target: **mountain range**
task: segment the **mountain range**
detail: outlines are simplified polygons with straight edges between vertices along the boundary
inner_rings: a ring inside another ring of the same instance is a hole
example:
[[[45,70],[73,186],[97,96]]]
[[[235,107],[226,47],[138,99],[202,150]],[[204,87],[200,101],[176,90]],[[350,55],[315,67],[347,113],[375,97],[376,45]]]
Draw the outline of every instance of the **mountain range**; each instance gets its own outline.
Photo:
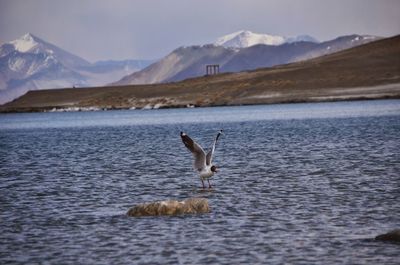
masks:
[[[110,109],[139,109],[204,106],[213,106],[305,102],[314,102],[346,100],[400,98],[400,35],[369,43],[324,56],[304,61],[250,71],[235,73],[226,73],[188,79],[178,82],[148,85],[134,85],[101,87],[74,89],[66,89],[31,91],[14,101],[0,107],[0,112],[66,111]]]
[[[289,38],[275,36],[254,34],[245,31],[225,36],[220,38],[213,44],[198,46],[181,47],[175,50],[165,57],[142,70],[126,76],[119,81],[111,85],[149,84],[180,81],[189,78],[201,76],[205,75],[205,69],[207,64],[218,64],[220,67],[220,72],[235,72],[253,70],[258,68],[284,64],[310,59],[336,52],[380,39],[380,37],[365,35],[352,35],[339,37],[333,40],[322,42],[318,42],[313,38],[308,36]],[[256,40],[261,41],[261,44],[252,45]],[[267,45],[263,43],[273,43]]]
[[[155,61],[149,60],[102,61],[94,63],[91,63],[85,60],[37,37],[29,33],[16,40],[4,44],[0,46],[0,104],[7,102],[22,95],[30,90],[76,87],[101,86],[119,79],[126,75],[144,68]]]
[[[12,100],[31,90],[62,88],[103,86],[107,84],[116,85],[149,84],[180,81],[188,78],[201,76],[205,75],[205,64],[219,64],[221,72],[235,72],[255,69],[304,60],[321,56],[379,39],[379,37],[362,35],[355,35],[340,37],[331,41],[319,42],[311,36],[303,35],[292,37],[285,37],[253,33],[249,31],[240,31],[218,38],[213,44],[199,45],[180,47],[158,61],[150,60],[103,61],[91,63],[86,60],[64,50],[29,33],[16,40],[0,45],[0,105]]]

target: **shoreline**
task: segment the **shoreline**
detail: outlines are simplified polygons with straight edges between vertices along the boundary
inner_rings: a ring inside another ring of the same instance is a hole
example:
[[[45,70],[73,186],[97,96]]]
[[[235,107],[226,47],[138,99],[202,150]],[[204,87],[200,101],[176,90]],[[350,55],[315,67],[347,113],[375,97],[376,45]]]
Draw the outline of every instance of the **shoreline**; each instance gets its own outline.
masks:
[[[36,113],[71,112],[93,112],[120,110],[130,110],[145,111],[163,109],[183,109],[216,107],[247,106],[266,105],[289,104],[316,103],[338,102],[361,101],[387,100],[400,99],[400,94],[391,96],[389,95],[375,96],[377,97],[370,97],[367,95],[363,96],[351,97],[335,97],[320,99],[298,100],[279,101],[266,103],[258,103],[228,104],[204,105],[200,106],[192,105],[165,105],[154,108],[145,107],[141,108],[129,107],[100,107],[96,106],[86,107],[80,107],[76,106],[72,107],[63,107],[55,106],[32,108],[8,109],[2,110],[0,106],[0,114],[25,113]]]

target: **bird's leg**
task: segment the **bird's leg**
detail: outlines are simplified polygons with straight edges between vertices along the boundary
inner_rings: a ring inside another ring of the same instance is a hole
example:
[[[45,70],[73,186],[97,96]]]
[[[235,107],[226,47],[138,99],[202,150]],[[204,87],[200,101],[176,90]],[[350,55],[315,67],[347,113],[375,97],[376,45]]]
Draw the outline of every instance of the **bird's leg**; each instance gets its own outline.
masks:
[[[210,190],[212,187],[209,181],[209,179],[207,179],[209,187]]]
[[[203,189],[205,189],[205,187],[203,179],[201,179],[202,183]]]

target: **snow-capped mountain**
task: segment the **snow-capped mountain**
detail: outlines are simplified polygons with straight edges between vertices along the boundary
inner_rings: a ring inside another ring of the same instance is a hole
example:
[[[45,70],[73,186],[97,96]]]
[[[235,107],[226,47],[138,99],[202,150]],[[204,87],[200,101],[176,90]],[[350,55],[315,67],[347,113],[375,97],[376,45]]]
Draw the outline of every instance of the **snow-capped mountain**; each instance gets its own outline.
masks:
[[[113,84],[117,85],[140,84],[149,84],[178,81],[192,77],[203,76],[205,73],[205,66],[208,64],[219,64],[221,72],[237,72],[272,66],[310,59],[336,52],[380,39],[380,37],[356,35],[349,35],[340,37],[333,40],[319,43],[312,41],[305,41],[306,37],[296,38],[301,41],[292,42],[288,41],[280,45],[255,45],[245,48],[232,48],[213,44],[198,46],[191,46],[178,48],[165,57],[144,69],[127,76]]]
[[[30,90],[91,86],[101,86],[109,83],[141,69],[153,62],[148,60],[105,61],[93,64],[83,59],[37,37],[32,34],[28,33],[16,40],[4,44],[0,46],[0,105],[18,97]]]
[[[73,69],[91,64],[87,61],[63,50],[31,34],[26,34],[20,38],[0,46],[0,70],[2,74],[0,78],[2,79],[0,83],[0,104],[7,102],[31,90],[72,86],[76,84],[80,85],[84,84],[85,77]]]
[[[254,33],[250,31],[242,31],[244,30],[226,35],[219,38],[214,42],[214,45],[235,48],[245,48],[253,46],[258,44],[273,45],[275,46],[284,44],[285,43],[290,43],[304,41],[317,43],[318,41],[314,38],[310,36],[306,35],[302,35],[294,37],[286,37],[273,35],[263,34]]]
[[[242,31],[220,38],[216,43],[207,45],[182,47],[177,49],[157,62],[146,60],[107,61],[91,63],[31,34],[27,34],[16,40],[0,45],[0,104],[10,101],[31,90],[74,87],[101,86],[119,80],[115,85],[141,84],[159,83],[183,80],[187,78],[205,75],[205,64],[220,64],[220,72],[235,72],[254,69],[305,60],[332,53],[379,39],[379,37],[363,35],[342,36],[333,40],[319,43],[314,39],[306,35],[294,37],[285,37],[257,34],[246,31]]]
[[[30,33],[28,33],[18,39],[10,42],[9,41],[8,45],[13,46],[14,49],[8,49],[8,52],[13,51],[21,53],[44,54],[50,59],[54,59],[62,63],[66,66],[71,68],[74,67],[87,66],[91,64],[87,61],[60,48],[41,39],[37,37]],[[3,50],[0,47],[0,57],[4,56]]]

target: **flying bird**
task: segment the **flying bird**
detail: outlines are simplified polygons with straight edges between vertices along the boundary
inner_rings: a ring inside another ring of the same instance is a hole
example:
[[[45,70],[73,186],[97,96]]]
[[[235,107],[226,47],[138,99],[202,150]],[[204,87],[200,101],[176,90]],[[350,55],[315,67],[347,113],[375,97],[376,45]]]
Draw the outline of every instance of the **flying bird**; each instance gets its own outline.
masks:
[[[211,163],[212,161],[215,150],[216,144],[219,138],[222,133],[222,130],[220,130],[217,135],[213,143],[211,150],[206,154],[202,147],[190,138],[186,133],[182,132],[180,134],[182,140],[185,146],[190,150],[193,155],[194,159],[194,168],[198,173],[203,185],[203,190],[205,187],[204,182],[205,178],[208,182],[209,188],[212,188],[209,179],[217,172],[217,167]]]

